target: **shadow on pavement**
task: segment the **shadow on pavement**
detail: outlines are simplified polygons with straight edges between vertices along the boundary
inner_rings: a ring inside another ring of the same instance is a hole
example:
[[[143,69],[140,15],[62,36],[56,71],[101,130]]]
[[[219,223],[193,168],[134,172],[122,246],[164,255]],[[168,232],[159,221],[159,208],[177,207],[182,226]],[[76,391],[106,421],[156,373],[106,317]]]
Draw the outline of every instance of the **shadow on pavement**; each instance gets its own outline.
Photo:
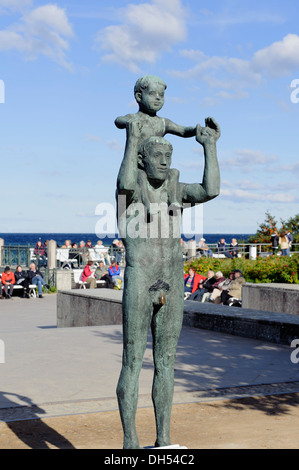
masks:
[[[44,423],[40,417],[40,415],[46,412],[42,408],[35,404],[27,397],[21,396],[17,394],[7,393],[0,390],[0,399],[2,410],[0,407],[0,420],[4,421],[7,426],[17,437],[21,441],[29,447],[33,449],[51,449],[50,445],[60,449],[74,449],[74,446],[65,438],[55,430],[45,423]],[[20,416],[20,412],[24,415],[23,419],[14,421],[12,415],[17,412]],[[16,402],[12,401],[12,398],[16,398],[24,404],[16,406]]]

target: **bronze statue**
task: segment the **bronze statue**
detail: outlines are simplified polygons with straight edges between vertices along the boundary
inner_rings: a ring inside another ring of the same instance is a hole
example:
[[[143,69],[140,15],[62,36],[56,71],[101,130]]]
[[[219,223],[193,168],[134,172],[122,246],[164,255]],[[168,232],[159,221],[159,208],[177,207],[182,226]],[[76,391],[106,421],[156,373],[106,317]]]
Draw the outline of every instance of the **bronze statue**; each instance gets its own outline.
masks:
[[[170,423],[174,383],[174,366],[177,345],[182,325],[184,300],[183,265],[182,252],[180,244],[180,217],[185,204],[193,205],[206,202],[218,196],[220,189],[220,179],[216,148],[216,143],[220,136],[220,128],[213,118],[206,118],[206,127],[184,128],[166,119],[156,117],[156,112],[163,106],[165,85],[156,77],[146,78],[147,87],[135,93],[140,109],[138,113],[116,119],[116,125],[127,130],[126,148],[117,179],[117,197],[124,197],[126,202],[118,207],[119,228],[126,251],[126,265],[124,279],[123,306],[123,359],[122,368],[117,388],[118,403],[124,432],[124,449],[140,448],[135,424],[138,396],[138,382],[147,340],[148,331],[151,326],[153,341],[154,373],[152,396],[156,420],[157,436],[155,446],[160,447],[170,445]],[[168,132],[185,137],[196,136],[196,141],[203,146],[205,161],[202,183],[189,184],[179,183],[179,171],[171,169],[172,145],[162,137]],[[168,237],[152,229],[154,223],[160,229],[165,222],[167,218],[168,227]],[[167,207],[167,217],[163,211],[163,207]],[[131,230],[136,224],[136,230]]]

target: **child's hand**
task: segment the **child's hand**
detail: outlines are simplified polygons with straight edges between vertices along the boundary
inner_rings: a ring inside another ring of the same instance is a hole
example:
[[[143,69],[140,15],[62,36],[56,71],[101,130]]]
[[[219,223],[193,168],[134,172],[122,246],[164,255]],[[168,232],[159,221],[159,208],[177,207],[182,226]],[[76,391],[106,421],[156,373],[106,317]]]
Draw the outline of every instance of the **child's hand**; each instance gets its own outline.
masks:
[[[219,139],[221,134],[220,127],[217,123],[213,118],[210,117],[205,120],[206,127],[202,128],[199,124],[197,125],[196,134],[196,140],[203,145],[209,144],[216,143],[218,139]]]

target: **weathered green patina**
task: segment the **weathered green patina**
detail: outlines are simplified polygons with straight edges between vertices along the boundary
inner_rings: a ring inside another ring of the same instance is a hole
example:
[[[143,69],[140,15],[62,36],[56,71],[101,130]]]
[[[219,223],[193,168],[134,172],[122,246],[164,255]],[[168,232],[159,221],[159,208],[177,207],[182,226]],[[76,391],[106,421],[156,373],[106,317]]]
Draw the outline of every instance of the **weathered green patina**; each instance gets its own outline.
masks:
[[[152,396],[156,420],[157,436],[155,445],[159,447],[170,445],[170,423],[174,383],[174,367],[177,345],[182,326],[184,289],[183,276],[183,262],[180,241],[181,214],[185,204],[194,205],[208,201],[216,197],[220,190],[220,179],[216,148],[216,143],[220,136],[220,128],[213,118],[206,118],[206,127],[184,128],[155,115],[163,106],[166,84],[156,77],[148,76],[136,83],[135,96],[139,106],[139,113],[115,119],[116,126],[127,129],[127,138],[125,152],[117,180],[117,193],[118,201],[122,200],[118,207],[119,230],[126,249],[126,265],[124,279],[123,306],[123,357],[122,368],[117,388],[118,403],[124,432],[124,449],[139,448],[139,442],[136,430],[135,419],[137,409],[139,376],[147,341],[148,330],[151,326],[153,341],[154,373]],[[172,145],[162,137],[168,132],[184,137],[196,136],[196,141],[203,146],[205,162],[202,183],[189,184],[179,183],[179,171],[171,169]]]

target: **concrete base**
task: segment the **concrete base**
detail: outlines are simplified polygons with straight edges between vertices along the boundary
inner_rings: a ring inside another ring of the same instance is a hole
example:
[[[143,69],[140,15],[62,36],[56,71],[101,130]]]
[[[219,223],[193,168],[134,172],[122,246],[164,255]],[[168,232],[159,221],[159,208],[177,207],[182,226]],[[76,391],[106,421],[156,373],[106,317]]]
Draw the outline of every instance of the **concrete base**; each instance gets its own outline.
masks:
[[[58,290],[65,290],[72,289],[72,281],[73,277],[72,272],[71,270],[62,269],[58,269],[56,272],[56,286]]]
[[[187,447],[178,445],[177,443],[176,445],[172,445],[160,447],[145,447],[144,449],[156,450],[165,449],[187,449]]]
[[[118,325],[122,324],[122,291],[102,288],[103,289],[75,289],[63,291],[59,291],[57,295],[57,328],[72,327],[97,326],[110,325]]]
[[[299,315],[299,285],[281,284],[254,284],[248,283],[242,287],[242,304],[244,308],[290,314],[295,315]]]

